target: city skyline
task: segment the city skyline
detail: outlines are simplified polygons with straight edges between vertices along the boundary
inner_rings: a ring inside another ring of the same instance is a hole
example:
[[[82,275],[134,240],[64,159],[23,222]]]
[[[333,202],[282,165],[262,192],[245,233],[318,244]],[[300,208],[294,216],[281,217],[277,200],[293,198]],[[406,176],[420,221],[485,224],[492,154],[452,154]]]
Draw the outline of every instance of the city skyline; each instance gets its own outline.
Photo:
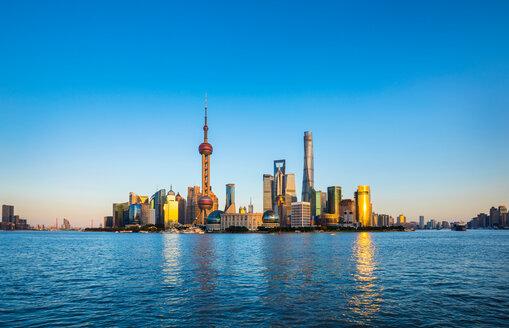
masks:
[[[312,8],[291,5],[292,18],[279,14],[289,8],[276,4],[275,14],[267,13],[261,7],[233,8],[206,5],[187,17],[189,22],[179,18],[179,13],[193,11],[190,7],[157,3],[158,11],[144,6],[141,11],[126,4],[120,16],[112,18],[98,13],[94,24],[79,19],[93,13],[85,4],[62,4],[61,11],[67,13],[50,20],[45,6],[21,16],[11,14],[22,9],[19,4],[5,3],[0,9],[1,34],[4,42],[0,47],[0,110],[5,123],[0,132],[2,155],[0,163],[0,203],[13,205],[32,224],[53,224],[56,218],[67,218],[73,225],[88,226],[91,219],[98,223],[111,209],[111,204],[124,200],[129,191],[148,196],[173,184],[173,190],[185,196],[188,186],[201,186],[200,164],[195,147],[203,141],[203,131],[194,123],[203,121],[203,95],[208,91],[211,130],[209,136],[214,146],[211,183],[221,209],[225,202],[224,185],[234,183],[236,206],[247,206],[252,198],[256,212],[262,212],[262,174],[272,171],[273,160],[286,159],[287,172],[295,173],[296,195],[301,195],[303,165],[302,132],[313,131],[314,188],[323,191],[330,186],[342,186],[343,198],[352,198],[359,185],[370,185],[373,213],[404,214],[409,221],[418,221],[418,216],[439,220],[467,220],[493,206],[507,205],[509,196],[508,82],[509,46],[499,41],[509,24],[502,14],[507,12],[507,3],[459,6],[449,3],[424,8],[409,4],[422,14],[402,32],[397,24],[410,18],[398,15],[398,5],[378,14],[374,3],[369,7],[353,4],[322,4]],[[244,12],[246,8],[252,15],[236,22],[236,29],[229,29],[217,22],[224,16]],[[371,28],[354,19],[362,13],[367,15]],[[203,36],[191,28],[208,26]],[[263,17],[270,27],[260,26],[257,18]],[[477,24],[468,18],[475,12],[479,14]],[[138,29],[129,25],[132,20],[141,22]],[[131,48],[133,39],[143,50]],[[114,28],[115,23],[128,31]]]

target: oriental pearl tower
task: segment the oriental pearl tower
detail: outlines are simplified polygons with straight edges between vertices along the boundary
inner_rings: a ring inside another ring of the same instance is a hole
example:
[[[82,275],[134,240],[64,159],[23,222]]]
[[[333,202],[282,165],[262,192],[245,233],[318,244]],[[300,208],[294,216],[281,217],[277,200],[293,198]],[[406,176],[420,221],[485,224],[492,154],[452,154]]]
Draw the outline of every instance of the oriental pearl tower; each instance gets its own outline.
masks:
[[[202,192],[201,196],[198,200],[198,205],[200,209],[200,215],[195,219],[195,224],[201,225],[205,224],[205,220],[208,215],[208,211],[212,208],[214,204],[213,200],[210,196],[210,156],[213,151],[213,147],[208,141],[207,132],[208,134],[207,117],[207,97],[205,94],[205,123],[203,128],[204,132],[204,140],[199,146],[199,152],[202,157]]]

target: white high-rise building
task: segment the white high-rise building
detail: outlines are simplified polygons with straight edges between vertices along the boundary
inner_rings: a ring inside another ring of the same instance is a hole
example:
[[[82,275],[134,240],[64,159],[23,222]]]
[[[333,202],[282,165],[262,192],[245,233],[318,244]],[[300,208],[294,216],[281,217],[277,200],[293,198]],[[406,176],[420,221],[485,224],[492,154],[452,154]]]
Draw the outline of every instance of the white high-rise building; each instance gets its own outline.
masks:
[[[311,206],[310,202],[293,202],[291,205],[291,227],[307,227],[311,226]]]

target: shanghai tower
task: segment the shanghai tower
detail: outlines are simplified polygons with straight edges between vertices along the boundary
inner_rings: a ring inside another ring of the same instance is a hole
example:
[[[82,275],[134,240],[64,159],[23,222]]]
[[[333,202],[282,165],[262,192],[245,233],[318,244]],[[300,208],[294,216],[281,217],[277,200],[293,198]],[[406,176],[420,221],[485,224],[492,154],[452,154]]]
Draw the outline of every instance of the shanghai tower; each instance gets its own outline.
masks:
[[[312,133],[311,131],[304,131],[304,164],[303,179],[302,196],[301,200],[308,202],[310,201],[310,191],[314,186],[314,173],[313,156]]]

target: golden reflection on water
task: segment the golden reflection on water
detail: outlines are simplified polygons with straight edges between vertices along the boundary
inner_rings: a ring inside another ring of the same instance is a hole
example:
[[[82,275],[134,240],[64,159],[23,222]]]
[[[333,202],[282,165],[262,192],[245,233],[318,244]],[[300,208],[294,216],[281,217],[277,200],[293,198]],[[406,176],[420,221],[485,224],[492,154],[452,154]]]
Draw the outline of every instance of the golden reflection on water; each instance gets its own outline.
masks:
[[[176,286],[179,282],[179,275],[175,273],[178,273],[178,269],[181,265],[181,249],[179,244],[179,240],[172,235],[164,234],[163,237],[163,244],[164,242],[163,252],[164,264],[162,269],[164,277],[164,282],[169,285]]]
[[[354,273],[354,279],[356,292],[351,296],[349,303],[349,309],[360,317],[360,323],[364,323],[369,322],[380,309],[381,299],[381,295],[377,286],[377,277],[375,273],[376,266],[374,260],[375,246],[371,238],[371,233],[363,232],[358,235],[353,247],[353,260],[355,261],[356,269]]]

